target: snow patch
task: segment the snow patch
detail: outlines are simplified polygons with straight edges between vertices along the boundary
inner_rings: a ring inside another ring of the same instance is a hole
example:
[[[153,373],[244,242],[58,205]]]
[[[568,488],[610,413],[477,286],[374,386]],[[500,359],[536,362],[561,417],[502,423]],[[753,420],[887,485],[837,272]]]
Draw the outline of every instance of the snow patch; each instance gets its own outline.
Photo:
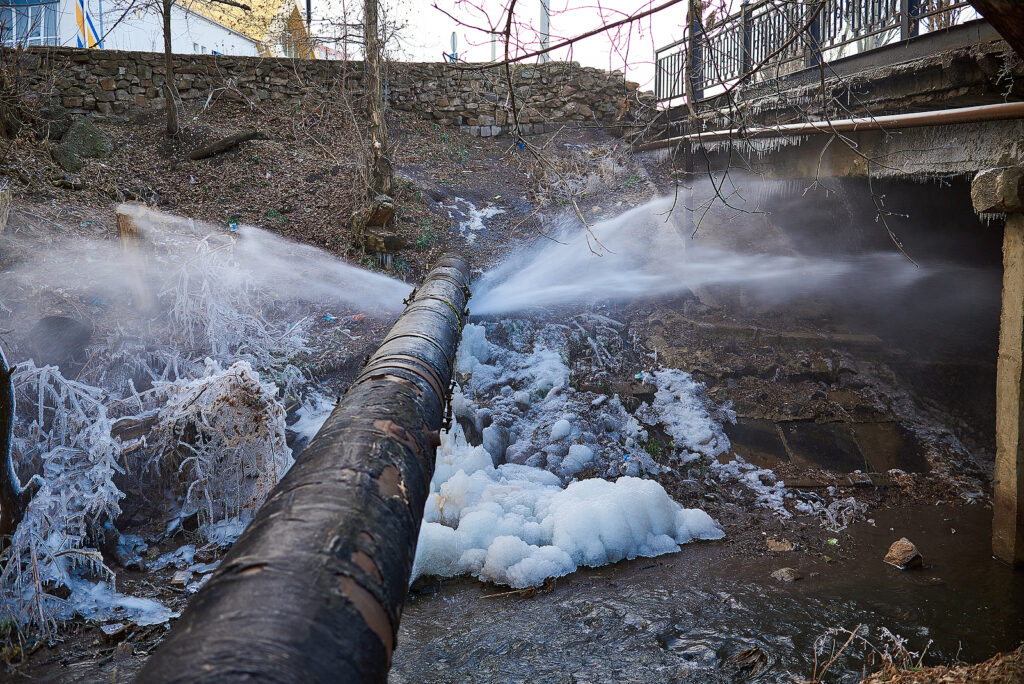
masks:
[[[459,231],[469,245],[475,241],[476,233],[486,227],[485,221],[499,214],[505,213],[505,210],[500,208],[489,202],[484,204],[483,208],[477,208],[472,202],[456,196],[452,205],[442,205],[447,211],[449,217],[459,222]]]

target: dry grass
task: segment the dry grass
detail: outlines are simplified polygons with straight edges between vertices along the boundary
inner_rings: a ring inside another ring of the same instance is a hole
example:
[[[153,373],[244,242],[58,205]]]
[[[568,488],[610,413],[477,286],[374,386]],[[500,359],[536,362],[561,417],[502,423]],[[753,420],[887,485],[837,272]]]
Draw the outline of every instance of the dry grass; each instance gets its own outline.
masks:
[[[1015,650],[1006,654],[1000,653],[981,663],[973,665],[938,666],[915,670],[887,668],[863,680],[862,684],[1016,684],[1024,681],[1024,643]]]

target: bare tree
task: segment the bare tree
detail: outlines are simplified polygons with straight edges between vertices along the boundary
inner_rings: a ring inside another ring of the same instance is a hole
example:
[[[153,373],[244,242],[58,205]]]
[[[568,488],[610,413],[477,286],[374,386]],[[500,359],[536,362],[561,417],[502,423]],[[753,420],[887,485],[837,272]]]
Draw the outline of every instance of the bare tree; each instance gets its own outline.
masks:
[[[392,166],[387,154],[387,132],[383,96],[382,62],[383,58],[380,32],[377,0],[365,0],[364,20],[365,24],[365,96],[366,114],[370,124],[369,190],[371,202],[379,195],[390,195],[392,183]]]
[[[163,89],[165,96],[167,115],[167,135],[175,135],[180,131],[180,125],[178,120],[177,103],[178,95],[176,87],[172,51],[172,9],[175,4],[174,0],[159,0],[163,23],[165,78]],[[208,0],[214,3],[238,8],[246,12],[251,11],[251,6],[232,0]]]

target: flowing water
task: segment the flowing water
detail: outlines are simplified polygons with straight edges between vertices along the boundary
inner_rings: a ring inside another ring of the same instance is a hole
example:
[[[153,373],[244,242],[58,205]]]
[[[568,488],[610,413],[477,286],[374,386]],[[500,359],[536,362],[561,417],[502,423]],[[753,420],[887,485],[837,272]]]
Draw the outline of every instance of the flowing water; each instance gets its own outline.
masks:
[[[404,611],[391,681],[583,681],[788,682],[808,680],[814,672],[817,639],[817,673],[855,629],[881,653],[889,644],[884,629],[907,640],[906,648],[918,653],[927,648],[923,663],[975,662],[1016,647],[1024,638],[1024,578],[990,557],[990,510],[983,507],[915,506],[910,510],[878,512],[874,525],[859,523],[841,537],[841,547],[827,552],[844,559],[834,564],[797,551],[772,558],[740,555],[724,543],[687,545],[677,554],[581,571],[530,598],[500,594],[502,589],[463,580],[435,584],[414,597]],[[904,573],[881,563],[888,544],[905,533],[923,548],[926,568]],[[825,681],[858,682],[871,650],[858,638],[830,668]],[[806,578],[791,584],[781,584],[768,576],[773,569],[789,564],[799,568]]]

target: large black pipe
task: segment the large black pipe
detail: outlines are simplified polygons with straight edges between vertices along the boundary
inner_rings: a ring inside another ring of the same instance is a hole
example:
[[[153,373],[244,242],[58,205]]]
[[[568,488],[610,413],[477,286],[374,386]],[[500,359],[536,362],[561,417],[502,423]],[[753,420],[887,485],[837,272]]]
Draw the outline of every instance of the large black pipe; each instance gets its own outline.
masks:
[[[205,586],[196,595],[136,679],[140,682],[382,682],[386,679],[411,572],[422,514],[433,471],[438,432],[444,421],[455,356],[465,319],[470,279],[467,262],[450,255],[433,268],[375,354],[369,360],[335,411],[279,484]]]

